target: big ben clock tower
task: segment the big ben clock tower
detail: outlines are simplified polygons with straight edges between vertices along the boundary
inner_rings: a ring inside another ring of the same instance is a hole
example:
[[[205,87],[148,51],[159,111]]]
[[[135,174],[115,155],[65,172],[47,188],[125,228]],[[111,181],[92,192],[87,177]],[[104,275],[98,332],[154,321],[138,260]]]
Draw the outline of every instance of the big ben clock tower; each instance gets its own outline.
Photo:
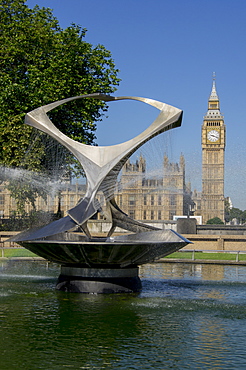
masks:
[[[218,217],[224,222],[224,162],[225,140],[225,134],[226,130],[224,122],[224,117],[221,115],[220,110],[219,98],[216,91],[215,76],[213,74],[213,81],[212,90],[208,102],[208,110],[204,118],[202,126],[202,188],[201,211],[204,225],[210,218]]]

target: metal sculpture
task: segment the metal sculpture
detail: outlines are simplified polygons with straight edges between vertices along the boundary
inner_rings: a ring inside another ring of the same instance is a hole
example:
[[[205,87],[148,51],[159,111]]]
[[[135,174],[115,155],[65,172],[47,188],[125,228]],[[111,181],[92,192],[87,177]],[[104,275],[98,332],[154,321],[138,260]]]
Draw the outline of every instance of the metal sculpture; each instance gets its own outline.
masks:
[[[73,208],[68,211],[68,215],[37,230],[32,230],[19,234],[11,240],[23,245],[38,254],[51,260],[62,264],[63,271],[60,278],[59,289],[65,289],[79,291],[94,291],[101,292],[106,290],[121,291],[122,285],[118,284],[121,288],[116,288],[114,282],[110,289],[102,287],[93,288],[88,282],[94,275],[94,280],[98,274],[113,280],[120,278],[124,275],[124,280],[132,271],[126,272],[126,266],[136,269],[136,265],[147,262],[170,253],[190,242],[186,239],[172,231],[163,231],[132,219],[121,210],[116,203],[114,195],[109,193],[112,182],[116,184],[118,174],[129,157],[140,147],[156,135],[181,125],[182,117],[182,111],[164,103],[150,99],[138,97],[114,97],[98,93],[74,97],[55,102],[36,109],[28,113],[25,118],[25,123],[47,133],[67,148],[76,157],[83,167],[87,181],[87,189],[84,198]],[[128,99],[135,100],[151,105],[160,111],[159,115],[149,127],[135,138],[117,145],[109,146],[90,146],[74,141],[57,129],[47,116],[47,112],[64,103],[80,98],[93,98],[108,102]],[[96,195],[100,189],[104,193],[108,208],[110,210],[112,226],[106,238],[96,239],[92,237],[87,226],[88,220],[98,211],[100,206],[96,199]],[[135,233],[129,235],[111,238],[116,226]],[[138,277],[136,286],[122,291],[134,291],[139,289]],[[73,276],[76,267],[76,274],[77,283],[71,284],[71,276]],[[70,232],[75,230],[84,232],[85,236]],[[96,272],[88,272],[88,269],[96,268]],[[105,256],[99,259],[99,255]],[[77,249],[75,253],[74,245]],[[76,288],[71,288],[72,284]]]

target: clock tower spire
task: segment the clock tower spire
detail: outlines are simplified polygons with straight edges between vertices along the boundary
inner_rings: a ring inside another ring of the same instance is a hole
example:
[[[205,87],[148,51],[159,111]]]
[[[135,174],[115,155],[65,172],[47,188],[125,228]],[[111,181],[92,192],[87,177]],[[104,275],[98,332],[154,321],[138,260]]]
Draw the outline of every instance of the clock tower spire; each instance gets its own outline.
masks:
[[[225,140],[225,132],[226,130],[223,117],[220,111],[220,103],[216,88],[215,72],[213,75],[212,90],[208,100],[208,110],[204,118],[202,126],[202,192],[201,211],[203,218],[203,223],[206,223],[210,218],[218,217],[224,222],[224,162]]]
[[[212,117],[216,112],[218,116],[220,113],[220,109],[219,98],[217,94],[216,87],[216,80],[215,71],[213,74],[213,78],[212,89],[208,102],[208,109],[207,116],[211,116]]]

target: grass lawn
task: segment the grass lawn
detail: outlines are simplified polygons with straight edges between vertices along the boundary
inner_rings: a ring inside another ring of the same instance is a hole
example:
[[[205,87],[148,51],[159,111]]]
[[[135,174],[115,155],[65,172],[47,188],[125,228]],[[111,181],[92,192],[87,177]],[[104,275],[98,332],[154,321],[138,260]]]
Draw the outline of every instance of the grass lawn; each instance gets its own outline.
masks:
[[[223,253],[217,252],[219,253],[213,252],[195,252],[194,254],[194,258],[197,259],[217,260],[228,260],[235,261],[236,259],[237,253],[235,250],[235,253]],[[193,257],[193,252],[187,252],[179,251],[181,252],[176,252],[164,258],[188,259],[192,259]],[[245,261],[246,259],[246,254],[240,252],[239,257],[239,261]]]
[[[3,255],[1,250],[0,255],[0,256],[7,257],[7,258],[16,257],[37,257],[37,255],[28,250],[24,248],[13,248],[11,249],[3,249]]]
[[[198,260],[206,259],[207,260],[221,260],[236,261],[237,253],[226,253],[217,252],[219,253],[213,252],[195,252],[194,254],[194,258]],[[28,250],[24,248],[14,248],[10,249],[3,249],[3,255],[1,250],[0,253],[0,258],[1,256],[9,258],[14,257],[38,257],[37,255]],[[189,251],[190,252],[179,251],[164,257],[167,258],[183,259],[192,260],[193,258],[193,252]],[[246,261],[246,254],[242,253],[240,253],[238,257],[239,257],[239,261]]]

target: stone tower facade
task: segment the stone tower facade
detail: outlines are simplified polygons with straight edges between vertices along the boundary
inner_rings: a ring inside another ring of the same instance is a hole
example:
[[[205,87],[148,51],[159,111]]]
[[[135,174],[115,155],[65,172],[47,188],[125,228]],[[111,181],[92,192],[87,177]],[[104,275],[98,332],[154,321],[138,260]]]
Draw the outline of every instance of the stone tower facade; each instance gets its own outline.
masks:
[[[121,209],[134,219],[149,222],[173,220],[174,215],[180,216],[189,214],[190,205],[192,205],[190,184],[186,185],[185,180],[185,159],[181,153],[179,163],[170,162],[169,158],[165,155],[164,160],[158,175],[147,174],[145,157],[141,156],[134,162],[128,160],[122,169],[122,173],[117,188],[115,192],[116,201]],[[67,210],[75,206],[84,195],[86,191],[86,185],[80,184],[72,185],[68,183],[66,187],[60,192],[60,209],[62,214],[66,214]],[[14,215],[17,210],[17,204],[4,183],[0,184],[0,223],[2,218],[8,218]],[[57,195],[49,194],[46,201],[39,196],[35,199],[36,210],[50,213],[51,215],[57,212],[59,204],[59,200]],[[96,197],[101,202],[103,211],[106,211],[103,200],[104,196],[100,191]],[[25,208],[26,213],[29,214],[33,209],[31,204],[26,203]],[[99,213],[97,216],[99,220],[104,218],[104,213]]]
[[[226,140],[225,133],[226,135],[226,128],[224,122],[224,118],[220,111],[220,102],[217,94],[215,80],[215,76],[213,76],[212,90],[208,102],[208,110],[204,118],[202,126],[202,135],[201,139],[202,149],[202,188],[201,211],[204,225],[210,218],[218,217],[224,222],[224,156]]]
[[[190,188],[185,185],[185,161],[182,154],[178,163],[171,163],[166,155],[164,158],[163,168],[160,172],[160,176],[150,176],[146,175],[146,164],[145,160],[142,156],[134,163],[127,161],[122,170],[121,183],[119,191],[116,197],[118,206],[131,217],[137,220],[147,220],[151,221],[172,220],[174,215],[187,215],[188,209],[191,202],[191,193]]]

